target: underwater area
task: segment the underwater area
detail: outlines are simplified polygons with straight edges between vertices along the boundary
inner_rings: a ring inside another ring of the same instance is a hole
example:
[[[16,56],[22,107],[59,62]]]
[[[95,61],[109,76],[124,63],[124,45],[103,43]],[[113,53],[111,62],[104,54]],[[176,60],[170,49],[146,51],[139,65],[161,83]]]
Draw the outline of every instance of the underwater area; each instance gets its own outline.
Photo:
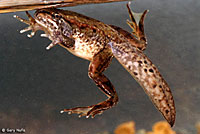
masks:
[[[25,129],[27,134],[112,134],[114,130],[119,124],[130,121],[134,121],[136,129],[142,129],[151,130],[154,123],[165,120],[161,114],[152,103],[141,87],[114,57],[111,64],[104,73],[110,79],[118,94],[119,98],[119,103],[114,107],[106,111],[101,115],[97,115],[94,119],[85,117],[79,118],[77,114],[68,115],[67,113],[60,114],[60,110],[79,106],[87,106],[96,104],[108,98],[101,92],[92,80],[88,76],[88,69],[89,61],[80,58],[73,55],[58,45],[49,50],[44,49],[52,42],[48,39],[39,37],[42,31],[38,31],[34,37],[28,38],[26,33],[20,34],[19,31],[27,26],[12,17],[15,14],[23,18],[27,18],[25,12],[12,13],[0,14],[0,129],[4,128]],[[160,0],[136,0],[131,2],[131,7],[134,12],[142,12],[147,9],[149,10],[145,19],[145,32],[148,43],[146,50],[144,52],[158,68],[160,72],[170,87],[174,98],[176,109],[176,120],[173,129],[178,134],[197,134],[195,124],[200,121],[200,20],[200,0],[170,0],[166,1]],[[127,31],[131,32],[131,28],[125,22],[129,18],[126,6],[127,2],[119,2],[115,3],[84,5],[73,7],[67,7],[63,9],[77,12],[96,19],[108,24],[119,26]],[[32,16],[35,11],[30,11]]]

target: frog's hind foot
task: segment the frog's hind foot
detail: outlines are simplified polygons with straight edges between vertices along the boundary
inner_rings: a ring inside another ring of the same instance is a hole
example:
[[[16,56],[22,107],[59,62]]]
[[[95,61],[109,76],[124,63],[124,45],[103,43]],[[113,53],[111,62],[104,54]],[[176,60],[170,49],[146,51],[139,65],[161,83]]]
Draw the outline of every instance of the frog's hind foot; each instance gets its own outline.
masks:
[[[86,116],[86,118],[89,118],[91,115],[91,118],[93,118],[98,114],[100,115],[101,114],[106,110],[110,108],[116,104],[114,101],[114,98],[109,98],[109,99],[100,103],[99,104],[85,107],[78,107],[69,109],[65,109],[59,112],[61,113],[68,112],[68,114],[70,114],[74,113],[79,114],[79,117]]]
[[[139,40],[145,44],[147,44],[146,39],[144,32],[144,19],[148,11],[149,10],[146,10],[142,13],[136,13],[131,10],[130,6],[131,2],[130,1],[127,5],[128,10],[130,19],[131,19],[131,21],[127,20],[127,24],[130,26],[133,31],[134,32],[132,32],[135,37]]]
[[[69,109],[65,109],[59,112],[61,113],[68,112],[68,114],[70,114],[74,113],[79,114],[79,117],[86,116],[86,118],[90,116],[87,116],[88,110],[89,112],[92,108],[92,106],[87,106],[89,107],[78,107]]]
[[[29,25],[29,26],[21,30],[20,29],[20,33],[22,33],[26,32],[30,30],[31,30],[33,31],[29,34],[26,35],[30,38],[34,36],[36,31],[41,29],[41,28],[36,22],[34,18],[27,12],[26,13],[27,15],[29,20],[24,20],[26,19],[21,18],[18,16],[14,15],[13,17],[26,24]]]

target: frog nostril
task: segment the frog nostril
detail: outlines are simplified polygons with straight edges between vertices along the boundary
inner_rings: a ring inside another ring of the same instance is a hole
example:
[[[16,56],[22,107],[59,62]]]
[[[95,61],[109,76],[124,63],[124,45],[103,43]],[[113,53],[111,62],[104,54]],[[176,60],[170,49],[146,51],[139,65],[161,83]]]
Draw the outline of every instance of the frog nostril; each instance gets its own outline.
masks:
[[[40,16],[38,16],[37,19],[40,20],[43,18]]]

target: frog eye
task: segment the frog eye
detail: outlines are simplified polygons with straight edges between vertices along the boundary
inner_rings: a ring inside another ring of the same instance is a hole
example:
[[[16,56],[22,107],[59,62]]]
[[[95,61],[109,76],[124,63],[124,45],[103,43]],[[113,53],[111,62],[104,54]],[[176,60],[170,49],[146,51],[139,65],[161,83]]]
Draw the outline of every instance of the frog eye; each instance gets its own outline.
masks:
[[[55,19],[56,18],[60,18],[59,14],[54,14]]]

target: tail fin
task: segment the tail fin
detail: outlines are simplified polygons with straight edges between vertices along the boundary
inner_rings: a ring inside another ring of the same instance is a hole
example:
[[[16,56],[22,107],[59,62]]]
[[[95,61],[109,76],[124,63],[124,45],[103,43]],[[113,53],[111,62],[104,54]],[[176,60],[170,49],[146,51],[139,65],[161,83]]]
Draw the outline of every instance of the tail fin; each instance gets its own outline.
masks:
[[[162,114],[172,127],[175,121],[175,116],[176,112],[175,111],[175,107],[173,97],[169,87],[165,81],[162,77],[155,65],[151,62],[149,58],[138,49],[127,43],[120,44],[110,43],[111,48],[114,56],[134,78],[143,88],[146,93],[150,98],[154,104]]]

